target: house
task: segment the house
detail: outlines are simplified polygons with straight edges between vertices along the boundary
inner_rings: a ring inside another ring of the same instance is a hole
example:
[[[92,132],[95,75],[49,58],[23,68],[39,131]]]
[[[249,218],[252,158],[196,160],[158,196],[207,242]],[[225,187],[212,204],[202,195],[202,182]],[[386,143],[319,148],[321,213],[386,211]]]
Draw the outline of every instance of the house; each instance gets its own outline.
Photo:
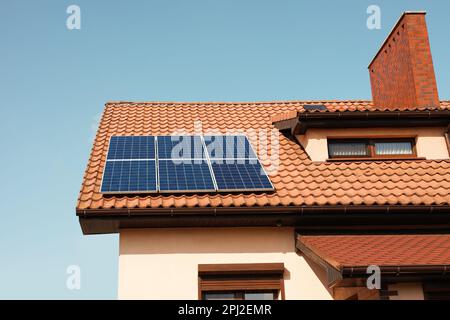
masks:
[[[104,110],[84,177],[76,208],[83,234],[120,233],[118,297],[123,299],[450,299],[450,143],[449,139],[450,101],[439,101],[424,12],[405,12],[369,65],[373,101],[328,101],[211,102],[107,102]],[[192,137],[200,142],[200,148],[207,148],[206,139],[212,132],[226,139],[232,137],[230,148],[235,147],[238,136],[250,142],[245,158],[252,152],[258,154],[252,165],[265,168],[252,176],[245,161],[228,175],[214,166],[212,152],[199,150],[200,164],[191,171],[165,157],[167,136]],[[137,156],[139,163],[131,163]]]

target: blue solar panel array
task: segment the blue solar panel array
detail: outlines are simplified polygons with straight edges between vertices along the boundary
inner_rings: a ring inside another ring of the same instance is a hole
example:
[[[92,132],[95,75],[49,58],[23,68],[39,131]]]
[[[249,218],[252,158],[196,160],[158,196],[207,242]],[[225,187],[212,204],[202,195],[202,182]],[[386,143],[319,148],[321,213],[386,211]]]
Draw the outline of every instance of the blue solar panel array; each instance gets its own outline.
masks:
[[[227,136],[217,136],[126,136],[115,136],[111,138],[100,192],[107,193],[140,193],[163,192],[194,192],[269,191],[274,189],[246,136],[241,135]]]

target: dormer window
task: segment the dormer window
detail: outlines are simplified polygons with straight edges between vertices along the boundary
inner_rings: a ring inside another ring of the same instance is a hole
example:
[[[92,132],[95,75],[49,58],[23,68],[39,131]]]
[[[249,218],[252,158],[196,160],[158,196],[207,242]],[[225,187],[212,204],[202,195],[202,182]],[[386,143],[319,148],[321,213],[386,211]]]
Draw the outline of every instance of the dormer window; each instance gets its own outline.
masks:
[[[329,159],[337,160],[372,159],[376,159],[417,158],[415,147],[415,138],[389,139],[330,139],[328,141],[328,149]]]

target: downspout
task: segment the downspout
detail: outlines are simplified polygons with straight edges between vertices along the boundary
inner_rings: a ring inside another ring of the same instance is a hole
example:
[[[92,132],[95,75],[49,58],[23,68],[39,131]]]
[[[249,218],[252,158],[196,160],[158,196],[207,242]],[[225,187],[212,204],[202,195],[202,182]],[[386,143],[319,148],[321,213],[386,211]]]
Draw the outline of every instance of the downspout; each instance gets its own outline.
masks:
[[[444,134],[445,138],[448,151],[448,153],[450,158],[450,124],[447,128],[446,132]]]

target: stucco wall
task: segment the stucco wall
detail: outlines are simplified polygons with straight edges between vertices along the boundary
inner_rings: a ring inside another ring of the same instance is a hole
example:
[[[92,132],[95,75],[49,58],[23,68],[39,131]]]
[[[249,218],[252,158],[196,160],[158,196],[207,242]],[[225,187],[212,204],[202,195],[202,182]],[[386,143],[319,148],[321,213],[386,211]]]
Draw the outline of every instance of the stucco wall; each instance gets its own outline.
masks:
[[[444,135],[445,128],[431,127],[425,127],[423,128],[360,128],[338,129],[309,129],[306,134],[297,136],[297,138],[313,161],[325,161],[328,157],[327,137],[337,138],[341,137],[350,138],[386,136],[395,137],[417,137],[416,143],[417,153],[418,157],[424,157],[427,159],[448,159],[449,155]]]
[[[326,281],[324,271],[302,257],[295,252],[295,237],[293,228],[230,228],[210,229],[137,229],[120,230],[119,284],[118,295],[120,299],[190,299],[194,300],[198,298],[198,264],[247,263],[262,263],[283,262],[286,268],[285,279],[285,291],[286,299],[331,299],[330,293],[322,281]]]

